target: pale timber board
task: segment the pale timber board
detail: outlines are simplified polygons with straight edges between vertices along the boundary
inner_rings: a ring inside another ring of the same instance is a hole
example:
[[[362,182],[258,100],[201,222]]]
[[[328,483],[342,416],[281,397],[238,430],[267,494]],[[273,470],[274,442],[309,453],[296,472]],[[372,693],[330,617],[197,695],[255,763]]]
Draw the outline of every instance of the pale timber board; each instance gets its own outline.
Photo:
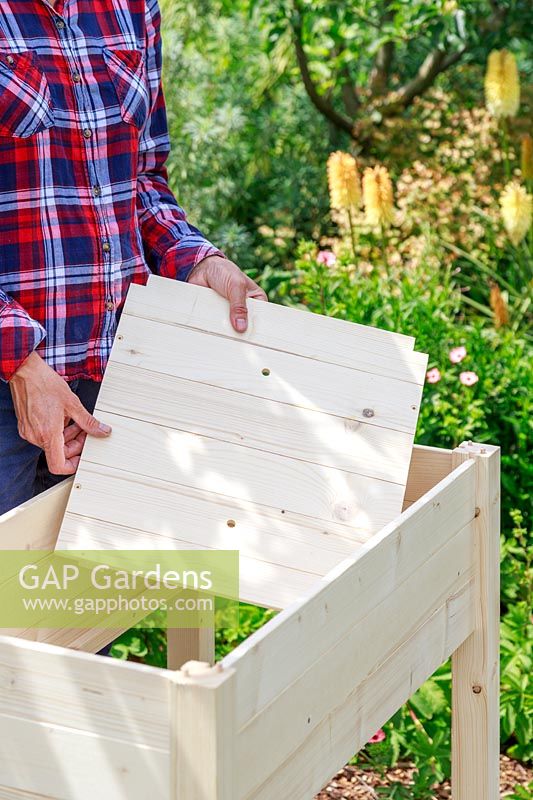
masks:
[[[419,354],[413,354],[415,338],[401,334],[275,304],[268,304],[252,299],[248,300],[249,324],[245,334],[236,333],[230,324],[227,301],[209,290],[191,285],[174,282],[169,287],[168,280],[157,276],[150,276],[147,287],[132,285],[128,295],[128,313],[135,315],[202,330],[225,337],[248,341],[254,344],[350,367],[356,362],[365,362],[371,372],[377,366],[402,379],[420,381],[417,366],[422,362]]]
[[[0,516],[0,550],[32,550],[37,549],[54,550],[59,530],[72,486],[73,479],[66,480],[10,511]]]
[[[256,559],[240,554],[239,561],[240,578],[239,585],[239,597],[243,601],[275,609],[283,608],[305,595],[315,585],[320,576],[314,573],[269,562],[262,558]],[[148,534],[144,531],[119,526],[115,523],[104,522],[93,518],[72,516],[65,522],[65,538],[64,547],[68,549],[70,538],[76,547],[85,546],[92,549],[113,549],[123,542],[125,547],[129,541],[128,549],[181,550],[199,549],[198,544],[164,537],[157,534]],[[342,556],[335,558],[329,557],[338,564]],[[356,551],[358,545],[354,544],[351,552]],[[286,541],[283,546],[288,550]],[[71,534],[69,525],[73,525]],[[324,561],[329,560],[323,554]]]
[[[444,479],[453,469],[452,460],[452,451],[447,449],[420,445],[415,445],[412,450],[411,458],[405,494],[404,504],[410,505],[424,495],[440,481]]]
[[[40,494],[14,509],[0,516],[0,550],[51,550],[55,549],[59,531],[73,483],[73,478],[69,478]],[[22,638],[28,640],[44,642],[92,652],[96,652],[102,648],[123,632],[122,630],[100,629],[39,629],[34,628],[26,630],[12,629],[0,629],[0,635]]]
[[[305,649],[301,653],[301,675],[245,726],[239,734],[239,761],[251,767],[243,775],[241,790],[245,796],[269,777],[285,760],[333,710],[343,704],[355,685],[362,683],[367,675],[372,673],[428,619],[443,605],[469,589],[474,575],[473,552],[473,522],[470,522],[421,566],[393,589],[384,600],[362,617],[356,609],[352,617],[354,624],[347,634],[313,663],[309,663]],[[263,758],[268,751],[268,759]]]
[[[65,651],[61,648],[0,637],[0,712],[8,717],[20,717],[33,722],[53,725],[144,747],[167,751],[169,747],[168,712],[168,675],[166,671],[128,662]]]
[[[386,374],[380,375],[305,358],[280,351],[263,348],[241,341],[229,339],[128,315],[126,306],[112,352],[112,362],[133,366],[183,379],[224,388],[255,397],[274,400],[298,407],[321,411],[368,424],[414,434],[423,386],[392,378]],[[373,417],[365,417],[364,409],[373,409]],[[269,375],[262,374],[265,369],[270,371]]]
[[[104,393],[99,403],[99,411],[143,420],[169,428],[182,430],[268,452],[393,482],[404,483],[412,445],[412,434],[383,428],[358,421],[257,397],[253,399],[239,392],[143,370],[132,366],[115,363],[106,376]]]
[[[109,465],[130,475],[165,481],[179,491],[180,485],[260,505],[314,517],[327,522],[341,522],[361,531],[375,532],[397,514],[403,499],[404,487],[400,484],[380,481],[362,476],[241,446],[116,415],[106,414],[104,420],[113,426],[113,434],[105,440],[88,439],[84,449],[83,466],[78,472],[76,482],[82,489],[75,490],[77,507],[91,511],[79,496],[83,494],[85,481],[84,464],[91,463],[103,467]],[[108,509],[98,509],[102,517],[113,520],[117,503],[110,496]],[[149,503],[149,494],[145,492],[145,499]],[[69,503],[67,517],[73,506]]]
[[[224,666],[235,667],[239,704],[237,722],[239,729],[270,703],[300,675],[302,670],[302,653],[306,654],[306,665],[311,665],[348,633],[357,617],[361,618],[386,598],[400,582],[412,575],[446,543],[454,533],[460,531],[472,521],[475,513],[474,490],[475,472],[472,464],[464,464],[449,475],[425,496],[361,547],[353,559],[348,559],[319,581],[302,600],[282,612],[266,626],[255,633],[223,660]]]
[[[246,794],[239,790],[237,794],[238,800],[278,800],[285,797],[294,800],[310,800],[338,770],[349,760],[413,693],[449,656],[468,636],[472,625],[472,591],[468,589],[451,601],[444,604],[380,666],[357,685],[341,705],[333,709],[295,752],[290,753],[284,763],[259,787]],[[239,781],[247,781],[245,770],[254,770],[257,761],[252,764],[242,764],[238,775]]]
[[[126,742],[49,724],[36,722],[20,717],[11,717],[1,714],[0,719],[0,737],[2,744],[0,751],[0,783],[18,789],[52,796],[56,800],[93,800],[97,797],[105,797],[109,800],[145,800],[149,797],[166,798],[168,794],[169,753],[133,745]]]
[[[29,792],[25,790],[20,790],[11,788],[4,786],[0,786],[0,800],[56,800],[49,795],[38,794],[33,792]]]

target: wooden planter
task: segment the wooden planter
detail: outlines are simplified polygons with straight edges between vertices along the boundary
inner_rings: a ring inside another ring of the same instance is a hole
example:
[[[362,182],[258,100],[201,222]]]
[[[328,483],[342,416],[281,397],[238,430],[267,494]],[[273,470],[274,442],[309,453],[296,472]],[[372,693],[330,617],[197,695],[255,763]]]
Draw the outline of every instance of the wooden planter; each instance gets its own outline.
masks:
[[[403,513],[325,577],[300,601],[287,608],[214,667],[202,662],[211,645],[206,636],[174,633],[169,651],[172,667],[192,657],[180,670],[163,670],[91,655],[109,639],[109,631],[37,632],[45,643],[6,635],[0,638],[0,798],[38,800],[148,800],[309,800],[451,654],[453,675],[452,776],[454,800],[497,800],[499,743],[499,448],[467,442],[454,450],[414,447]],[[1,549],[53,549],[71,486],[71,480],[0,518]]]

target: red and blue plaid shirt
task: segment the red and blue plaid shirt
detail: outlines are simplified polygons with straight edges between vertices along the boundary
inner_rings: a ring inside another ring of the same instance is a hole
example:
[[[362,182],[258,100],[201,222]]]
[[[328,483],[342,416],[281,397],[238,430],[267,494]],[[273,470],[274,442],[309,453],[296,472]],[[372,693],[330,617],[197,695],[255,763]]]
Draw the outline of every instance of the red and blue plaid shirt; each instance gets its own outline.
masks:
[[[165,164],[170,147],[161,77],[160,13],[157,0],[58,0],[54,9],[44,0],[0,0],[0,379],[7,381],[34,348],[66,380],[81,378],[101,380],[111,347],[119,315],[130,282],[145,283],[149,272],[185,281],[194,265],[208,255],[224,255],[191,224],[169,188]]]

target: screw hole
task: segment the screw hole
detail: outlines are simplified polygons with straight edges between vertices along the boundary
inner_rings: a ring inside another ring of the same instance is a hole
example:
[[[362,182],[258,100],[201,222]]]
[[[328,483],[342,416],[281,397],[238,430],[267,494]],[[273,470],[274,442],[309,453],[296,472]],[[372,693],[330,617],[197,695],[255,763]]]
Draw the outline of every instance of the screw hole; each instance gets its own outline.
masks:
[[[123,339],[123,335],[119,335],[121,334],[117,335],[117,340],[122,341]]]
[[[81,489],[81,484],[77,483],[76,483],[74,487],[76,489]]]
[[[237,525],[236,524],[235,520],[231,519],[230,519],[228,520],[227,521],[227,526],[231,528],[233,528]]]
[[[266,368],[262,369],[262,375],[265,376],[269,376],[270,374],[270,369]]]

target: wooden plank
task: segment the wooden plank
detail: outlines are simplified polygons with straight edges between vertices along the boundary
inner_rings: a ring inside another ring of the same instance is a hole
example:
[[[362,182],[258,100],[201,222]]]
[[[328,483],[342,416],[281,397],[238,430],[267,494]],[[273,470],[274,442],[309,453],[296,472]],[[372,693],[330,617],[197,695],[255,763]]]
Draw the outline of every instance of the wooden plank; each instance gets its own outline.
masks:
[[[244,339],[258,345],[306,356],[314,359],[351,366],[369,351],[373,354],[369,361],[380,363],[387,369],[403,378],[410,362],[404,360],[402,350],[408,356],[413,350],[415,342],[413,337],[377,328],[275,304],[267,305],[260,301],[248,300],[249,320],[248,330],[243,334],[234,332],[229,320],[227,301],[216,294],[200,287],[174,282],[170,286],[167,279],[151,275],[146,287],[134,285],[130,288],[128,296],[128,313],[202,330],[229,338]]]
[[[300,652],[301,674],[263,710],[250,720],[239,733],[238,762],[247,765],[241,772],[240,792],[244,796],[250,794],[281,766],[291,752],[296,751],[308,737],[330,714],[332,710],[342,705],[357,685],[373,672],[442,606],[470,590],[474,573],[473,556],[473,522],[471,522],[393,589],[382,602],[361,614],[357,607],[352,615],[353,624],[348,633],[314,662],[308,661],[305,648]],[[263,758],[268,751],[268,759]]]
[[[163,798],[167,796],[167,776],[169,755],[160,751],[133,746],[124,740],[109,739],[79,731],[36,722],[23,718],[0,715],[0,736],[2,743],[0,754],[0,784],[29,793],[43,793],[59,800],[93,800],[105,790],[105,796],[114,800],[144,800],[152,796]]]
[[[452,788],[454,800],[497,800],[499,795],[499,695],[500,553],[500,447],[468,442],[453,450],[453,464],[475,463],[476,471],[475,501],[476,505],[475,530],[475,547],[476,577],[473,610],[475,617],[473,634],[452,654]]]
[[[114,659],[109,659],[0,636],[0,712],[9,717],[23,717],[34,722],[73,729],[115,740],[123,740],[139,746],[169,751],[167,671]]]
[[[452,471],[452,451],[447,449],[418,445],[413,446],[405,494],[404,507],[407,507],[424,495]]]
[[[168,628],[167,633],[167,669],[172,670],[180,669],[184,664],[191,660],[204,662],[211,665],[215,662],[215,632],[213,628],[192,628],[178,629]]]
[[[30,793],[25,790],[21,791],[0,785],[0,800],[56,800],[49,795],[37,794],[32,792]]]
[[[353,552],[351,540],[364,541],[400,513],[425,369],[425,356],[414,354],[385,333],[363,332],[347,323],[329,328],[328,320],[306,314],[294,320],[295,334],[278,336],[287,323],[286,310],[262,304],[253,305],[249,338],[225,331],[215,321],[202,330],[203,301],[213,321],[228,304],[189,286],[185,291],[201,311],[186,318],[164,301],[129,313],[129,298],[123,313],[95,412],[114,426],[110,439],[87,442],[60,535],[61,546],[210,548],[237,547],[242,551],[241,577],[246,599],[274,607],[302,596],[312,582]],[[337,364],[332,341],[345,341],[345,364]],[[324,337],[329,329],[341,332],[313,353],[320,329]],[[95,474],[113,469],[116,479],[104,489]],[[133,287],[132,301],[152,297],[150,288]],[[383,359],[407,364],[397,377]],[[348,358],[346,346],[350,329],[352,350]],[[169,282],[169,296],[181,290]],[[138,507],[135,519],[130,506]],[[256,312],[262,322],[255,326]]]
[[[237,723],[240,728],[276,698],[302,671],[302,653],[306,654],[306,662],[312,664],[349,632],[355,617],[362,617],[386,598],[398,584],[412,575],[447,542],[451,534],[464,528],[474,517],[474,470],[470,463],[458,468],[396,520],[363,545],[355,557],[344,562],[329,574],[298,603],[278,614],[266,628],[256,632],[223,660],[224,665],[236,668],[237,693],[239,698]]]
[[[103,794],[115,800],[143,800],[153,792],[159,797],[167,796],[169,757],[168,679],[166,671],[72,652],[68,654],[57,648],[0,637],[0,785],[29,793],[43,794],[61,800],[88,800]]]
[[[73,479],[69,478],[18,507],[0,516],[0,550],[46,549],[54,550],[60,527],[72,486]]]
[[[466,637],[471,629],[471,592],[467,591],[443,605],[381,665],[356,686],[344,703],[334,709],[311,734],[298,750],[288,755],[287,759],[263,784],[248,794],[238,791],[237,800],[278,800],[285,797],[294,800],[309,800],[369,739],[437,668]],[[239,781],[245,777],[243,771],[239,771]]]
[[[283,402],[296,407],[322,411],[360,422],[414,434],[422,389],[421,385],[393,379],[388,375],[378,375],[309,359],[275,350],[270,350],[247,343],[136,317],[123,313],[112,353],[113,362],[131,366],[200,383],[224,388],[251,396]],[[371,409],[374,416],[365,416],[365,409]]]
[[[306,594],[316,583],[320,576],[314,573],[269,562],[262,558],[251,558],[241,553],[239,559],[239,595],[241,600],[272,608],[284,608]],[[168,550],[174,548],[185,550],[196,550],[200,548],[196,543],[173,539],[157,534],[149,534],[145,532],[92,518],[71,516],[75,523],[70,534],[69,521],[64,526],[65,546],[68,550],[69,540],[77,547],[82,547],[83,541],[88,549],[112,549],[120,543],[133,542],[129,549],[139,549]],[[280,540],[280,545],[288,547],[288,540]],[[356,550],[357,545],[353,545],[352,552]],[[337,562],[343,557],[337,557]]]
[[[232,670],[224,671],[194,662],[188,662],[180,672],[174,674],[172,686],[170,708],[171,730],[170,800],[183,800],[189,798],[196,800],[235,800],[235,785],[238,771],[234,753],[235,737],[234,713],[237,701]]]
[[[187,433],[168,429],[138,420],[107,414],[105,418],[113,427],[113,433],[105,442],[87,441],[84,451],[84,463],[98,464],[100,469],[109,464],[129,475],[133,481],[137,476],[164,481],[176,492],[181,486],[244,501],[253,499],[254,504],[314,517],[327,522],[340,522],[353,527],[357,531],[376,531],[393,517],[401,505],[404,490],[401,484],[380,481],[330,468]],[[79,473],[66,519],[74,507],[80,510],[87,507],[82,499],[87,480]],[[99,509],[99,515],[110,513],[105,509]],[[114,501],[111,505],[112,514],[116,513]],[[133,453],[140,456],[132,463]],[[141,481],[137,481],[137,489],[141,491]]]
[[[250,402],[249,396],[214,386],[201,384],[115,363],[106,376],[105,391],[98,408],[102,412],[142,419],[167,428],[182,430],[272,453],[394,482],[405,483],[412,444],[412,434],[382,428],[357,421],[260,398]]]

